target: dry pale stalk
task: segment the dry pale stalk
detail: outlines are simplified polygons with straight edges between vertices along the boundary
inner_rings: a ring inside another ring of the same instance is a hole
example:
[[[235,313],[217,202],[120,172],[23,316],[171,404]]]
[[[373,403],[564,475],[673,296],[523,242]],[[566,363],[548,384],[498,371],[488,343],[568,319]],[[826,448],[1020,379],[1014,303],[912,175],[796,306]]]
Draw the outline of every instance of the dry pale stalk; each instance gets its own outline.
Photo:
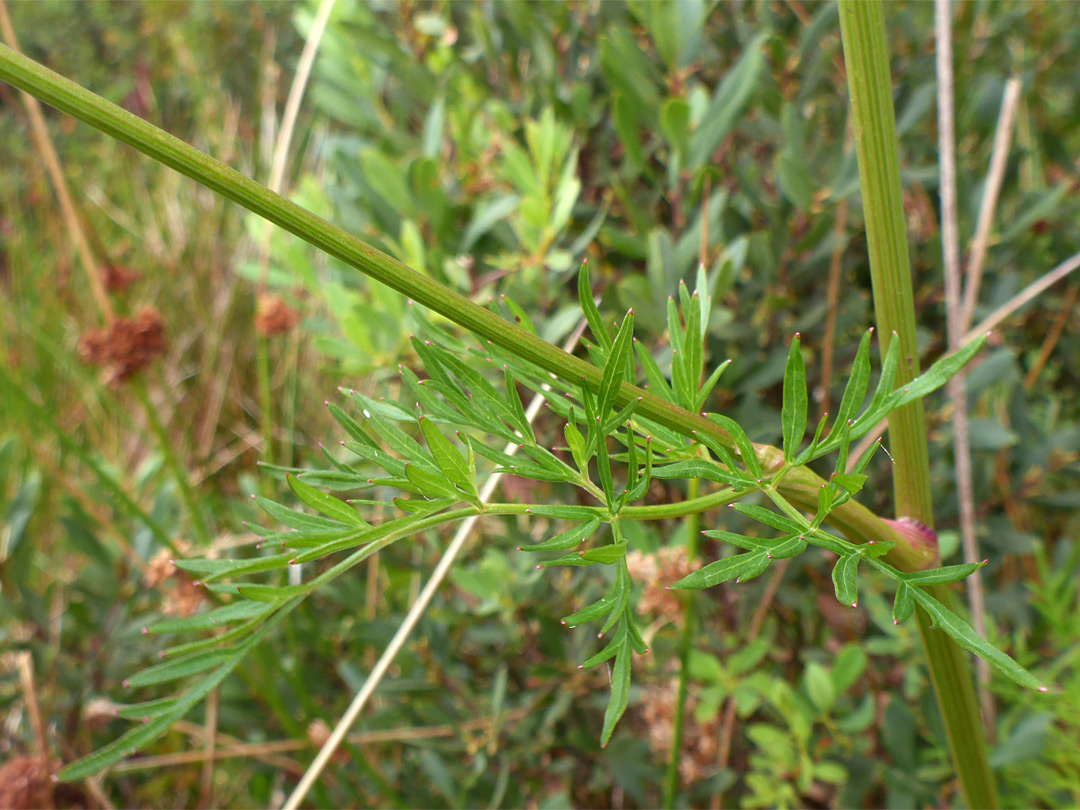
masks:
[[[102,270],[95,259],[72,198],[57,155],[52,143],[41,107],[37,99],[23,91],[21,95],[29,118],[31,138],[48,173],[59,202],[64,220],[88,277],[95,301],[106,323],[111,324],[116,317],[108,296]],[[19,51],[19,45],[4,0],[0,0],[0,29],[7,44],[15,51]]]
[[[964,323],[961,311],[962,284],[958,218],[953,79],[953,63],[950,0],[935,0],[935,25],[937,81],[941,223],[948,345],[950,352],[959,349]],[[953,407],[954,460],[963,558],[966,563],[976,563],[981,559],[977,539],[965,376],[957,373],[947,384]],[[976,570],[965,580],[973,627],[980,636],[986,637],[985,603],[981,570]],[[980,702],[988,735],[993,741],[996,725],[996,708],[989,688],[990,668],[984,659],[976,657],[976,668]],[[968,287],[972,295],[977,294],[978,276],[973,276]],[[996,196],[996,190],[988,188],[988,195]]]
[[[1074,283],[1069,286],[1061,308],[1052,325],[1046,337],[1036,360],[1032,365],[1023,382],[1025,390],[1029,392],[1033,389],[1038,378],[1046,365],[1070,318],[1075,312],[1075,308],[1080,290],[1080,284]]]
[[[966,329],[970,326],[976,304],[996,206],[1004,177],[1011,138],[1020,96],[1021,80],[1012,76],[1006,84],[996,129],[987,178],[979,209],[975,234],[971,244],[966,273],[967,278],[961,315],[961,329]]]

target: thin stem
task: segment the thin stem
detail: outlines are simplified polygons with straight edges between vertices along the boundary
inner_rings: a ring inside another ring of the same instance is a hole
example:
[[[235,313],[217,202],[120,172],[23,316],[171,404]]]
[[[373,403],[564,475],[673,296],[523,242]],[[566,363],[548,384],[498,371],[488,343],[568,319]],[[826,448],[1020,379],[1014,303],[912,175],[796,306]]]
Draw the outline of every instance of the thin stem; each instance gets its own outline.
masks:
[[[937,51],[938,119],[942,248],[945,277],[945,292],[948,345],[950,350],[958,349],[965,323],[961,302],[962,288],[958,217],[954,114],[951,0],[935,0],[935,35]],[[977,539],[965,377],[961,372],[948,381],[948,391],[953,407],[953,433],[954,461],[963,556],[965,563],[977,563],[981,558]],[[996,710],[990,688],[990,666],[986,660],[976,656],[975,665],[981,706],[989,737],[993,742],[996,726]],[[973,628],[981,636],[987,636],[982,571],[976,569],[965,581]],[[969,293],[977,290],[978,276],[969,281]]]
[[[262,461],[267,464],[272,464],[274,459],[273,446],[273,422],[271,388],[270,378],[269,341],[264,336],[258,336],[256,344],[256,357],[257,383],[259,392],[260,412],[259,427],[262,440]]]
[[[1012,76],[1006,83],[992,149],[990,164],[977,218],[976,231],[971,246],[966,272],[967,279],[961,316],[961,329],[967,330],[973,318],[992,225],[997,202],[1003,182],[1013,127],[1019,102],[1022,83],[1018,77]]]
[[[150,426],[157,439],[167,467],[174,478],[191,519],[192,525],[202,546],[207,549],[211,543],[211,536],[196,499],[185,469],[181,466],[172,446],[172,441],[157,415],[157,411],[150,401],[141,380],[136,379],[131,382],[132,389],[143,408]]]
[[[688,694],[689,661],[693,646],[693,640],[696,624],[696,590],[683,593],[683,630],[680,642],[680,666],[672,737],[665,782],[663,807],[667,810],[673,809],[679,785],[679,771],[684,733],[685,713]],[[688,515],[685,525],[687,533],[687,561],[692,562],[698,555],[699,512]],[[695,478],[688,483],[688,501],[696,500],[700,481]]]
[[[1047,334],[1036,360],[1030,368],[1024,379],[1023,384],[1025,391],[1032,392],[1039,376],[1049,360],[1070,318],[1076,312],[1075,308],[1080,290],[1080,285],[1073,283],[1068,288],[1060,310]]]
[[[748,489],[737,492],[728,488],[702,496],[690,497],[682,502],[643,506],[627,506],[621,510],[620,517],[629,520],[657,520],[677,518],[693,515],[740,500],[756,490]]]
[[[885,26],[882,3],[840,0],[841,31],[850,96],[876,313],[884,352],[890,339],[901,341],[898,386],[910,381],[918,371],[913,294],[899,172],[899,160]],[[999,805],[966,656],[943,632],[931,630],[928,614],[920,608],[916,610],[918,624],[953,761],[968,806],[990,808]],[[897,513],[932,526],[933,516],[928,457],[928,444],[923,405],[920,400],[894,413],[888,420],[894,461],[894,497]],[[933,595],[949,599],[947,589]]]

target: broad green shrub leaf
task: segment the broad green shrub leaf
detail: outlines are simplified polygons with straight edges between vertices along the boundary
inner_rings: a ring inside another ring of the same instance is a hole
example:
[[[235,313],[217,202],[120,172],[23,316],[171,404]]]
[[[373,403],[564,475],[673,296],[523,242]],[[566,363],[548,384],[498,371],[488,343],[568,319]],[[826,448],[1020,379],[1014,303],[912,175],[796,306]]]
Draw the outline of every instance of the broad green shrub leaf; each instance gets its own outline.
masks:
[[[749,101],[766,68],[763,46],[769,37],[765,32],[755,37],[746,48],[739,60],[725,76],[715,93],[709,107],[689,142],[687,164],[688,168],[696,168],[705,164],[716,149],[732,130]]]
[[[836,691],[831,678],[825,668],[816,662],[812,662],[807,665],[804,677],[807,693],[815,707],[822,713],[826,713],[831,710],[836,698]]]

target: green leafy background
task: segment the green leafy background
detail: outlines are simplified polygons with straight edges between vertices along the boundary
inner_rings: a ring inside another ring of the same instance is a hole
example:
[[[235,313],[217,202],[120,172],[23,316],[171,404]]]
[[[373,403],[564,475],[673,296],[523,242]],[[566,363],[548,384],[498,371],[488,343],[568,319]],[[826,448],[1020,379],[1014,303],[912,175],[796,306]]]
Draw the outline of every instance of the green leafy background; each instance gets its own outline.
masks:
[[[577,266],[587,254],[598,303],[592,360],[632,307],[639,365],[673,366],[667,301],[694,287],[704,230],[711,311],[701,358],[676,354],[673,396],[691,396],[675,379],[732,360],[703,401],[682,403],[735,418],[753,441],[789,445],[802,418],[815,427],[826,389],[835,407],[873,314],[833,5],[663,3],[370,5],[340,0],[319,53],[288,172],[290,197],[436,279],[561,343],[580,321]],[[130,390],[108,388],[77,356],[78,337],[94,324],[85,281],[42,168],[29,144],[17,94],[4,86],[0,103],[0,274],[3,407],[0,411],[0,637],[7,649],[30,651],[54,757],[68,763],[114,740],[131,725],[100,706],[154,700],[171,693],[153,684],[163,610],[179,598],[184,579],[150,586],[143,569],[167,543],[192,543],[191,516]],[[516,552],[567,529],[556,517],[488,516],[357,728],[361,734],[312,795],[320,805],[441,806],[654,806],[660,802],[683,614],[650,610],[636,581],[623,611],[651,647],[624,691],[603,667],[577,669],[602,649],[593,624],[570,630],[559,622],[618,588],[620,564],[536,570],[537,555]],[[753,641],[749,634],[769,576],[698,594],[681,801],[747,806],[938,806],[960,802],[912,624],[893,625],[893,589],[879,576],[830,571],[822,554],[806,553],[787,566]],[[1066,281],[1002,326],[968,369],[975,481],[992,642],[1058,689],[1046,698],[995,675],[998,716],[991,759],[1008,806],[1073,806],[1080,797],[1076,688],[1078,530],[1077,319],[1066,310],[1062,334],[1044,366],[1038,355],[1058,313],[1075,305]],[[169,352],[145,377],[150,399],[194,485],[221,562],[253,550],[252,525],[270,523],[251,494],[312,514],[314,495],[276,471],[259,471],[256,357],[251,326],[263,224],[86,128],[47,113],[63,165],[102,257],[142,273],[121,305],[155,304],[168,324]],[[306,5],[43,3],[10,5],[26,53],[262,180],[268,173],[267,97],[279,114],[315,7]],[[1025,83],[976,320],[1078,249],[1076,34],[1068,5],[960,4],[954,13],[961,237],[973,232],[1004,82],[1013,73]],[[245,743],[295,741],[279,758],[229,757],[214,769],[214,802],[223,806],[269,806],[314,754],[312,722],[334,723],[400,622],[449,537],[432,530],[392,545],[299,604],[219,684],[217,729]],[[278,465],[325,468],[347,434],[323,399],[358,413],[339,385],[388,410],[417,400],[398,366],[422,372],[421,328],[450,330],[284,233],[271,235],[269,286],[302,314],[299,330],[270,344]],[[931,5],[887,7],[921,348],[927,361],[944,353]],[[110,772],[101,787],[116,805],[185,806],[200,802],[200,765]],[[935,502],[944,564],[960,563],[949,422],[939,393],[930,397]],[[34,748],[17,672],[5,669],[0,701],[7,723],[4,759]],[[689,544],[685,521],[626,522],[628,547],[649,554]],[[821,380],[829,263],[841,252],[834,375]],[[502,501],[576,505],[573,489],[558,480],[516,480]],[[194,702],[189,717],[141,754],[198,750],[205,707]],[[890,515],[889,458],[878,452],[857,499]],[[723,508],[703,516],[708,532],[765,534],[750,516]],[[563,418],[545,412],[534,427],[541,446],[567,445]],[[653,477],[650,503],[681,501],[686,482]],[[627,710],[605,749],[600,745],[613,685]],[[729,699],[736,715],[728,765],[721,768],[717,744]],[[810,385],[804,404],[785,397],[784,378],[797,363]],[[123,715],[168,717],[175,704],[123,710]],[[322,494],[338,488],[328,473],[300,478]],[[700,542],[706,562],[730,553],[709,537]],[[59,804],[86,801],[77,782],[57,794]],[[840,607],[837,595],[857,588],[859,609]],[[221,661],[194,651],[186,672]],[[428,435],[408,411],[408,440]],[[357,520],[389,521],[362,505]]]

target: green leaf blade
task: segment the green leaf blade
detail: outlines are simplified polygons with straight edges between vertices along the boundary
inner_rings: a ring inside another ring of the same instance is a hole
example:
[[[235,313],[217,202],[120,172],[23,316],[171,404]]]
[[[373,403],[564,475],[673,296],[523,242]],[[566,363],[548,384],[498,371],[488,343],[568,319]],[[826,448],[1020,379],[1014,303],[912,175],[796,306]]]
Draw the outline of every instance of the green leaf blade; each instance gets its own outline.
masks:
[[[671,586],[672,589],[687,590],[697,590],[712,587],[717,584],[733,580],[741,582],[748,580],[759,575],[769,566],[770,560],[766,551],[758,551],[741,554],[713,562],[690,574]]]
[[[805,367],[800,348],[800,337],[797,333],[791,344],[786,364],[783,384],[782,425],[785,460],[791,463],[795,458],[806,431],[808,404],[808,397]]]

